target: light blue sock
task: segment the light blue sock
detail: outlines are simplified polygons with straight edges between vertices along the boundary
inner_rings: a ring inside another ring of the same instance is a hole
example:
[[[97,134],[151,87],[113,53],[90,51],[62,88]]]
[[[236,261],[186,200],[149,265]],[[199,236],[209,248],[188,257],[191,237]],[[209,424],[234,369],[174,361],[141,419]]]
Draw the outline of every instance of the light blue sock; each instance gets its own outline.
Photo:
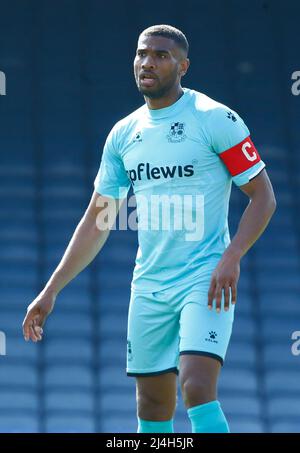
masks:
[[[173,423],[173,419],[165,421],[151,421],[140,419],[138,416],[138,433],[172,433],[174,432]]]
[[[215,400],[207,403],[192,407],[187,410],[192,426],[192,433],[229,433],[229,427],[227,421],[220,405],[219,401]]]

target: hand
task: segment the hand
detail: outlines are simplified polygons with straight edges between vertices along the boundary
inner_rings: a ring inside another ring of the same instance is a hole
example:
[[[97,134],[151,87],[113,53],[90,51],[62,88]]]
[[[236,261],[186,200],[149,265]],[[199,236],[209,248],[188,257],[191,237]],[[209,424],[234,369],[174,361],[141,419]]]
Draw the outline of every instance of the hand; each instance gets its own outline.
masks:
[[[211,311],[213,304],[213,300],[216,299],[216,311],[219,313],[221,309],[222,292],[224,291],[224,296],[225,300],[224,305],[224,310],[227,311],[229,310],[230,298],[230,288],[231,290],[231,303],[235,305],[237,298],[237,285],[240,273],[240,258],[225,252],[218,264],[212,275],[210,286],[208,293],[208,307]]]
[[[43,329],[42,328],[47,318],[52,311],[54,307],[56,296],[56,294],[52,293],[47,293],[42,291],[36,299],[28,306],[26,315],[23,322],[23,333],[25,341],[29,341],[30,339],[35,342],[42,340]]]

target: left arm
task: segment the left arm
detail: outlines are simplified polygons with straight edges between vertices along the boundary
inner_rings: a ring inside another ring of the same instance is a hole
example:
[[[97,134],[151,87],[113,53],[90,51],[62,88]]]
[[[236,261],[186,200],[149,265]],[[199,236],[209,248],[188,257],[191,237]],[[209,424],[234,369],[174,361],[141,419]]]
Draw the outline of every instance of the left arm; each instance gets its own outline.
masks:
[[[216,310],[220,313],[221,307],[222,291],[224,290],[225,303],[224,310],[229,310],[230,292],[231,287],[232,304],[236,304],[237,292],[237,284],[240,272],[240,261],[243,256],[257,240],[261,235],[267,226],[276,208],[276,202],[273,190],[272,185],[265,169],[261,173],[248,183],[239,187],[249,198],[249,203],[240,220],[237,232],[233,238],[231,243],[225,251],[215,270],[212,275],[211,282],[208,294],[208,308],[212,310],[213,300],[216,299]]]

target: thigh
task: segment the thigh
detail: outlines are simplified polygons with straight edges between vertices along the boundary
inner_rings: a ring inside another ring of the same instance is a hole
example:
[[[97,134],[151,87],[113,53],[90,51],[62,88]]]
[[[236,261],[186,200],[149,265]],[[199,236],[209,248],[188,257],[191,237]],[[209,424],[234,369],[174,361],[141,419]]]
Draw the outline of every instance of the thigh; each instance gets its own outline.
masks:
[[[234,317],[234,306],[230,304],[230,310],[226,312],[223,310],[219,313],[214,310],[209,310],[207,306],[207,292],[194,290],[192,293],[187,293],[186,302],[181,309],[180,320],[180,355],[200,355],[216,359],[223,365],[231,335]]]
[[[128,319],[128,324],[127,343],[128,347],[127,354],[127,374],[130,376],[147,377],[169,372],[177,372],[179,345],[179,313],[175,313],[166,302],[153,293],[148,295],[134,294],[134,292],[131,296]]]
[[[213,358],[196,354],[195,355],[191,354],[184,354],[180,356],[180,371],[179,375],[181,384],[185,382],[190,378],[193,378],[202,386],[212,390],[213,392],[216,388],[219,375],[221,369],[221,365],[219,361]]]

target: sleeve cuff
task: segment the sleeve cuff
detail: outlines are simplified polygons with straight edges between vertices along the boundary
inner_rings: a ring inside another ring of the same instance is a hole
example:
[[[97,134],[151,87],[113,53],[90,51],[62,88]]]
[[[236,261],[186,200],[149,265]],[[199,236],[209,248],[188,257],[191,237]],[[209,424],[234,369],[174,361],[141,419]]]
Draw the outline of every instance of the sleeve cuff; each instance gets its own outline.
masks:
[[[233,181],[237,186],[241,186],[248,183],[264,169],[266,165],[262,160],[255,165],[249,169],[240,174],[233,177]]]

